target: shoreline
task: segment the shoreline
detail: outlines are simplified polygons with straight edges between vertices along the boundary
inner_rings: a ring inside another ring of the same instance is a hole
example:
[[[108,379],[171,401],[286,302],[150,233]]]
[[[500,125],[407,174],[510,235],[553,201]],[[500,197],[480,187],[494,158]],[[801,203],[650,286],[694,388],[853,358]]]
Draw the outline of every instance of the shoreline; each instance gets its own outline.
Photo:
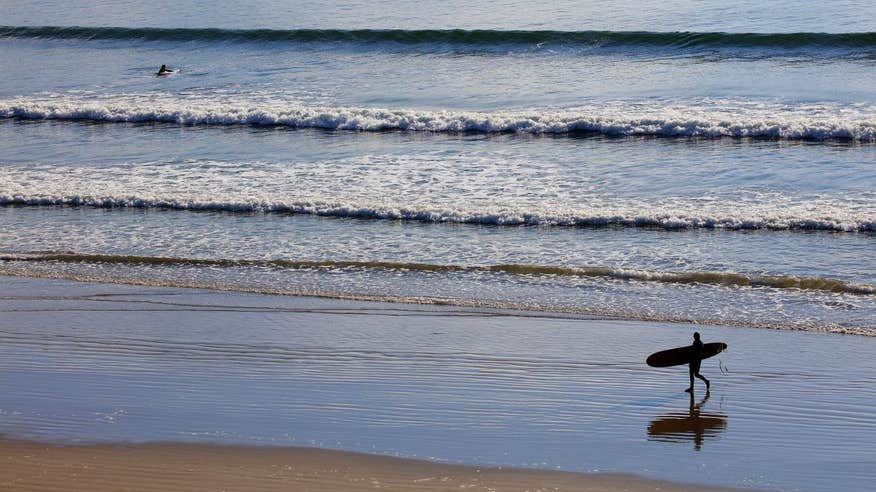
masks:
[[[647,316],[637,316],[624,312],[559,308],[547,309],[498,301],[465,300],[448,298],[414,297],[334,293],[236,286],[179,281],[154,281],[131,278],[122,279],[89,275],[7,269],[0,262],[0,276],[40,280],[59,280],[84,283],[177,289],[205,290],[217,292],[293,297],[307,297],[327,300],[382,303],[428,306],[456,307],[470,309],[491,309],[503,311],[529,312],[558,317],[569,316],[573,320],[577,316],[607,320],[662,323],[716,327],[737,327],[781,331],[860,336],[870,338],[876,337],[876,332],[869,327],[828,326],[787,325],[751,322],[739,320],[695,319],[653,315]]]
[[[129,489],[144,491],[189,490],[331,491],[386,490],[442,491],[461,490],[519,491],[536,490],[608,492],[617,491],[644,492],[658,490],[667,492],[732,491],[740,489],[711,487],[654,480],[627,474],[582,473],[521,468],[470,466],[352,452],[300,447],[272,447],[181,443],[109,444],[56,445],[31,441],[0,439],[0,486],[22,491],[58,488],[70,491],[103,491]]]

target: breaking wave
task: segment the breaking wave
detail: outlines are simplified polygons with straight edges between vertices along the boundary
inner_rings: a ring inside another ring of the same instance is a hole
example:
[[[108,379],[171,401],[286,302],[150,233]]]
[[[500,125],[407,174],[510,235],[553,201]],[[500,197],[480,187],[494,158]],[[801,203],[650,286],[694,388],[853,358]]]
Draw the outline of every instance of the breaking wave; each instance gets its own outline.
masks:
[[[746,138],[788,140],[876,142],[876,107],[859,105],[838,107],[823,105],[792,106],[733,101],[709,101],[705,104],[629,105],[613,103],[580,109],[482,112],[460,111],[431,111],[344,107],[314,107],[291,103],[243,103],[164,97],[160,95],[124,95],[94,100],[57,97],[0,101],[0,118],[36,120],[72,120],[115,123],[161,123],[187,126],[218,125],[229,126],[238,125],[361,131],[402,131],[448,133],[512,133],[535,134],[725,138]]]
[[[189,266],[219,268],[228,267],[250,267],[296,269],[326,269],[330,270],[357,269],[402,270],[430,273],[480,272],[516,275],[604,278],[608,279],[676,284],[697,284],[739,287],[760,287],[778,289],[796,289],[860,295],[876,295],[876,285],[852,283],[836,279],[767,275],[752,275],[729,272],[666,272],[594,266],[581,267],[509,264],[478,266],[448,265],[423,263],[372,261],[308,261],[277,259],[262,260],[240,259],[210,259],[52,252],[10,253],[0,254],[0,262],[77,263],[118,264],[133,266]]]
[[[867,49],[876,47],[876,32],[845,33],[819,33],[811,32],[787,33],[671,32],[631,31],[563,31],[547,30],[537,31],[515,30],[508,31],[492,30],[435,30],[365,29],[351,30],[329,29],[304,29],[282,30],[260,29],[237,30],[208,28],[151,28],[56,26],[0,26],[0,38],[35,38],[58,39],[232,42],[333,42],[356,43],[445,44],[482,46],[512,44],[535,45],[545,43],[565,45],[606,46],[632,46],[686,48],[744,47],[789,49],[796,48],[856,48]]]
[[[231,202],[154,199],[131,197],[63,196],[37,196],[5,195],[0,192],[0,206],[70,206],[75,207],[157,209],[241,213],[278,213],[350,218],[416,221],[430,223],[451,223],[508,226],[610,227],[653,227],[667,229],[784,230],[849,232],[876,232],[876,220],[858,220],[817,215],[796,217],[779,215],[769,215],[744,217],[729,213],[725,216],[703,215],[699,216],[684,212],[675,213],[659,212],[649,215],[634,215],[630,213],[581,215],[540,213],[483,211],[470,211],[363,206],[353,204],[301,201],[279,202]]]

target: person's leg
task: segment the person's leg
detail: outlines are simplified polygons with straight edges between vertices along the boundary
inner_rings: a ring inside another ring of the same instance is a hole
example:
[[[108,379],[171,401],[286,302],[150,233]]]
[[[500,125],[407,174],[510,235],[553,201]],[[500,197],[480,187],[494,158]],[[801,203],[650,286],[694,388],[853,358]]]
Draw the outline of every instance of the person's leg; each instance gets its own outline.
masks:
[[[695,372],[693,367],[689,367],[689,373],[690,383],[689,388],[684,391],[691,393],[693,392],[694,384],[694,372]]]
[[[705,382],[707,390],[707,392],[710,388],[710,381],[706,378],[697,372],[695,375],[695,376]]]

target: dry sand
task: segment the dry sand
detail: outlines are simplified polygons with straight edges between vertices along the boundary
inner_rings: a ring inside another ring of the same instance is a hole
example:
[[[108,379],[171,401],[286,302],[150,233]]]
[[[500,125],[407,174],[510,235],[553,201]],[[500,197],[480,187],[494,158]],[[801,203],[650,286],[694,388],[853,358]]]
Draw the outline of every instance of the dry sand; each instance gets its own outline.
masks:
[[[0,444],[0,490],[30,491],[178,491],[353,491],[364,490],[415,491],[485,490],[498,491],[663,491],[723,490],[714,488],[673,484],[625,475],[587,474],[537,470],[459,466],[373,455],[305,448],[252,447],[165,443],[130,445],[75,445],[61,446],[17,440],[2,440]]]

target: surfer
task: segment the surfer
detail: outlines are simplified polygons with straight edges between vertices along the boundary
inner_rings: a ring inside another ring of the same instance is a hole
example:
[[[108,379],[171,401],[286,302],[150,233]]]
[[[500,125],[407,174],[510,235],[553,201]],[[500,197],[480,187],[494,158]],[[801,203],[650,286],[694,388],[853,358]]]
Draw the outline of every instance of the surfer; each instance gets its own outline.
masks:
[[[710,381],[699,373],[702,359],[703,348],[703,344],[700,338],[700,334],[696,331],[693,335],[694,341],[691,347],[691,359],[689,363],[689,367],[690,385],[686,392],[693,393],[694,387],[694,376],[704,381],[706,385],[707,394],[710,388]]]
[[[156,75],[161,76],[169,74],[174,72],[171,70],[167,69],[166,65],[162,64]]]

